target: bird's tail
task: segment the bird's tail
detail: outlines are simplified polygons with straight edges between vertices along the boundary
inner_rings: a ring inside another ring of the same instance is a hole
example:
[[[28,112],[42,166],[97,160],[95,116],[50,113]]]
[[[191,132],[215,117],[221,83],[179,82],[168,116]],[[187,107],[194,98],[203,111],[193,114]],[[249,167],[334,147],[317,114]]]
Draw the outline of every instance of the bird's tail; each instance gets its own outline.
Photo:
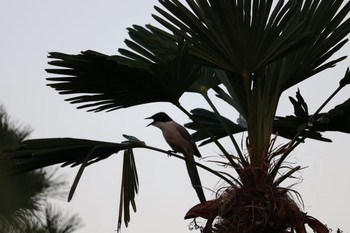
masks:
[[[198,197],[201,202],[205,202],[206,200],[202,187],[200,178],[198,172],[197,168],[194,162],[194,157],[192,156],[188,156],[186,159],[186,165],[187,169],[192,185],[196,192]],[[189,157],[191,158],[188,158]]]

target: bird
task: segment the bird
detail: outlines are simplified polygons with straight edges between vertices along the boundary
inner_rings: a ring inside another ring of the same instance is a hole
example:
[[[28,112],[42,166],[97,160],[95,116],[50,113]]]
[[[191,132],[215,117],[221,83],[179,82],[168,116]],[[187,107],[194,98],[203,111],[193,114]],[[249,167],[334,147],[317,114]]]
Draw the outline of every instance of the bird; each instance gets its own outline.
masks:
[[[178,152],[184,154],[188,174],[190,178],[192,185],[196,192],[198,197],[201,202],[205,202],[206,200],[202,187],[200,179],[196,165],[194,162],[194,156],[201,157],[201,154],[198,149],[193,139],[189,133],[184,127],[173,120],[167,114],[163,112],[159,112],[150,117],[144,118],[153,120],[148,126],[152,125],[158,128],[162,131],[165,141],[167,142],[174,152]]]

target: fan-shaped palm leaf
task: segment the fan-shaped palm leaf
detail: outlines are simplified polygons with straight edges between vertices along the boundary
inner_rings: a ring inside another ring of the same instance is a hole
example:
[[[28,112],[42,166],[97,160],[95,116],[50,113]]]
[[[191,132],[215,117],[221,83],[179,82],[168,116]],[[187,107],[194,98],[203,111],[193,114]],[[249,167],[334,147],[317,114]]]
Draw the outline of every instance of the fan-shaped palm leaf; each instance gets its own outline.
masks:
[[[168,11],[155,7],[164,18],[154,15],[155,19],[177,35],[187,38],[191,43],[190,53],[194,54],[205,63],[209,63],[225,70],[232,71],[242,76],[246,76],[282,57],[291,54],[287,60],[283,60],[287,68],[279,78],[284,80],[284,89],[289,87],[323,70],[332,66],[343,58],[331,60],[324,64],[332,55],[342,47],[347,40],[343,40],[349,32],[350,19],[345,19],[350,8],[350,2],[342,7],[343,0],[327,1],[279,1],[273,9],[273,0],[251,1],[243,1],[187,0],[190,10],[177,0],[161,0],[160,2]]]
[[[298,5],[296,1],[289,1],[285,4],[280,0],[273,10],[272,4],[273,0],[263,1],[240,1],[190,0],[186,1],[191,9],[187,9],[179,0],[161,0],[160,2],[168,11],[168,12],[158,7],[154,7],[164,18],[154,15],[154,18],[174,33],[180,36],[184,36],[191,42],[192,46],[190,52],[204,61],[226,70],[234,72],[240,75],[252,73],[280,57],[303,41],[306,37],[305,33],[300,33],[300,22],[291,23],[296,16]]]
[[[10,172],[15,173],[28,171],[56,164],[64,164],[61,166],[65,166],[69,165],[74,166],[81,164],[84,160],[89,152],[94,148],[93,153],[91,154],[87,165],[91,164],[100,160],[105,159],[111,155],[127,148],[127,144],[113,143],[89,140],[69,138],[49,138],[47,139],[34,139],[25,141],[12,150],[4,152],[5,157],[11,161],[13,167]]]
[[[189,92],[193,92],[197,93],[206,94],[209,89],[213,88],[217,88],[220,83],[221,85],[221,82],[218,77],[217,74],[213,68],[205,66],[201,66],[196,74],[197,76],[196,80],[192,85],[191,87],[186,90]]]
[[[79,94],[77,96],[66,100],[72,103],[84,103],[78,108],[90,108],[90,111],[114,110],[123,107],[128,107],[141,104],[158,101],[167,101],[171,102],[177,100],[178,96],[172,96],[157,78],[145,69],[131,67],[118,63],[118,58],[91,51],[85,51],[78,55],[69,55],[61,53],[50,53],[49,58],[56,59],[48,63],[59,68],[57,69],[46,69],[50,73],[59,74],[65,76],[54,78],[48,78],[48,80],[54,82],[47,85],[59,91],[60,94]]]
[[[101,111],[106,110],[111,111],[119,108],[123,108],[153,102],[167,102],[176,103],[182,94],[193,84],[197,77],[196,73],[199,68],[199,66],[190,61],[187,50],[187,42],[151,26],[147,29],[139,26],[135,26],[129,29],[129,33],[132,40],[125,40],[131,50],[120,49],[120,53],[124,56],[109,56],[99,53],[91,51],[85,51],[78,55],[70,55],[54,52],[49,54],[49,58],[56,59],[48,63],[59,68],[54,69],[47,69],[47,72],[64,76],[47,79],[52,82],[47,85],[56,89],[61,94],[78,94],[78,96],[66,99],[72,103],[83,103],[79,108],[90,108],[90,111]]]
[[[120,151],[124,151],[124,158],[120,206],[124,206],[120,210],[120,220],[124,210],[124,221],[126,226],[130,220],[130,203],[136,212],[135,195],[138,190],[138,181],[136,168],[132,148],[145,146],[144,142],[130,136],[125,135],[128,141],[121,143],[113,143],[80,139],[66,138],[37,139],[24,141],[11,151],[7,151],[3,154],[5,159],[10,161],[10,168],[5,175],[20,173],[55,164],[59,164],[75,166],[81,164],[80,168],[71,189],[69,196],[70,201],[84,169],[88,165],[106,158]],[[119,227],[122,221],[118,221]]]
[[[282,91],[320,72],[328,68],[332,67],[340,61],[347,57],[332,57],[332,55],[340,49],[349,40],[344,38],[350,33],[350,19],[346,17],[350,9],[350,1],[342,6],[343,0],[336,0],[334,1],[301,1],[303,4],[300,9],[296,22],[303,22],[302,31],[308,31],[313,35],[311,39],[305,42],[305,46],[290,53],[282,59],[277,61],[271,65],[271,78],[276,80],[275,89]]]

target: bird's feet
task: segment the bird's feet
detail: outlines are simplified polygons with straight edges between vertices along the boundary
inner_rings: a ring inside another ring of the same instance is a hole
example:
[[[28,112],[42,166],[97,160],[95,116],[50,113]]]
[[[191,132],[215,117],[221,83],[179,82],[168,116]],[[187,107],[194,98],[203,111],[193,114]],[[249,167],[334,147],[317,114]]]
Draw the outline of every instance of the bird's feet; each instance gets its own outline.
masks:
[[[172,150],[168,150],[168,157],[172,156],[172,154],[176,153],[176,152]]]

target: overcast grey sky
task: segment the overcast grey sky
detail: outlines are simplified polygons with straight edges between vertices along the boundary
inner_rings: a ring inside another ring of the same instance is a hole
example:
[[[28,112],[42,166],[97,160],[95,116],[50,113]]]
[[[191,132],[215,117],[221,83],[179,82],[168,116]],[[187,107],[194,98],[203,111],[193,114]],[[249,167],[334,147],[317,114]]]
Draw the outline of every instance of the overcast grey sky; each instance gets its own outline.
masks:
[[[50,76],[43,69],[48,68],[46,55],[49,51],[56,51],[75,54],[90,49],[109,54],[116,54],[119,47],[124,47],[123,40],[128,37],[126,28],[134,24],[142,25],[154,22],[151,17],[154,4],[160,5],[155,0],[149,1],[130,0],[126,1],[114,0],[91,1],[83,0],[70,1],[66,0],[57,1],[37,0],[33,1],[0,0],[0,65],[0,100],[6,107],[10,115],[34,128],[31,138],[70,137],[119,142],[123,140],[122,134],[133,135],[151,145],[169,149],[163,139],[159,130],[153,127],[145,128],[149,122],[143,119],[159,111],[165,111],[180,123],[188,122],[187,117],[170,104],[154,104],[119,110],[109,113],[88,113],[83,110],[76,110],[74,106],[64,101],[64,97],[47,87],[45,79]],[[187,210],[197,203],[197,199],[189,181],[183,161],[152,152],[136,150],[136,159],[140,180],[140,192],[137,198],[138,213],[133,214],[129,228],[122,230],[127,233],[146,232],[188,232],[188,221],[184,221],[183,217]],[[350,136],[338,133],[326,134],[335,141],[331,144],[311,141],[294,152],[290,160],[303,166],[309,166],[301,174],[304,181],[295,187],[304,198],[305,211],[332,227],[339,227],[348,232],[350,231],[349,214],[350,209],[349,198],[350,194],[349,181],[349,153],[346,146],[349,142]],[[120,180],[121,153],[86,169],[71,204],[60,200],[60,205],[80,214],[86,226],[77,233],[113,233],[116,227],[118,208]],[[298,86],[309,105],[312,113],[334,89],[350,63],[348,58],[335,68]],[[215,196],[210,190],[215,189],[217,180],[202,170],[202,184],[208,188],[206,192],[208,199]],[[282,97],[279,113],[293,114],[287,95],[294,95],[298,87],[293,87]],[[186,94],[180,101],[189,109],[200,106],[204,103],[198,96]],[[349,88],[345,88],[331,103],[327,109],[350,98]],[[77,169],[64,168],[62,172],[71,184]],[[217,155],[218,151],[214,146],[208,146],[201,149],[202,153],[207,156]],[[237,119],[237,114],[222,107],[222,111],[233,119]],[[346,45],[341,54],[349,54],[350,46]]]

